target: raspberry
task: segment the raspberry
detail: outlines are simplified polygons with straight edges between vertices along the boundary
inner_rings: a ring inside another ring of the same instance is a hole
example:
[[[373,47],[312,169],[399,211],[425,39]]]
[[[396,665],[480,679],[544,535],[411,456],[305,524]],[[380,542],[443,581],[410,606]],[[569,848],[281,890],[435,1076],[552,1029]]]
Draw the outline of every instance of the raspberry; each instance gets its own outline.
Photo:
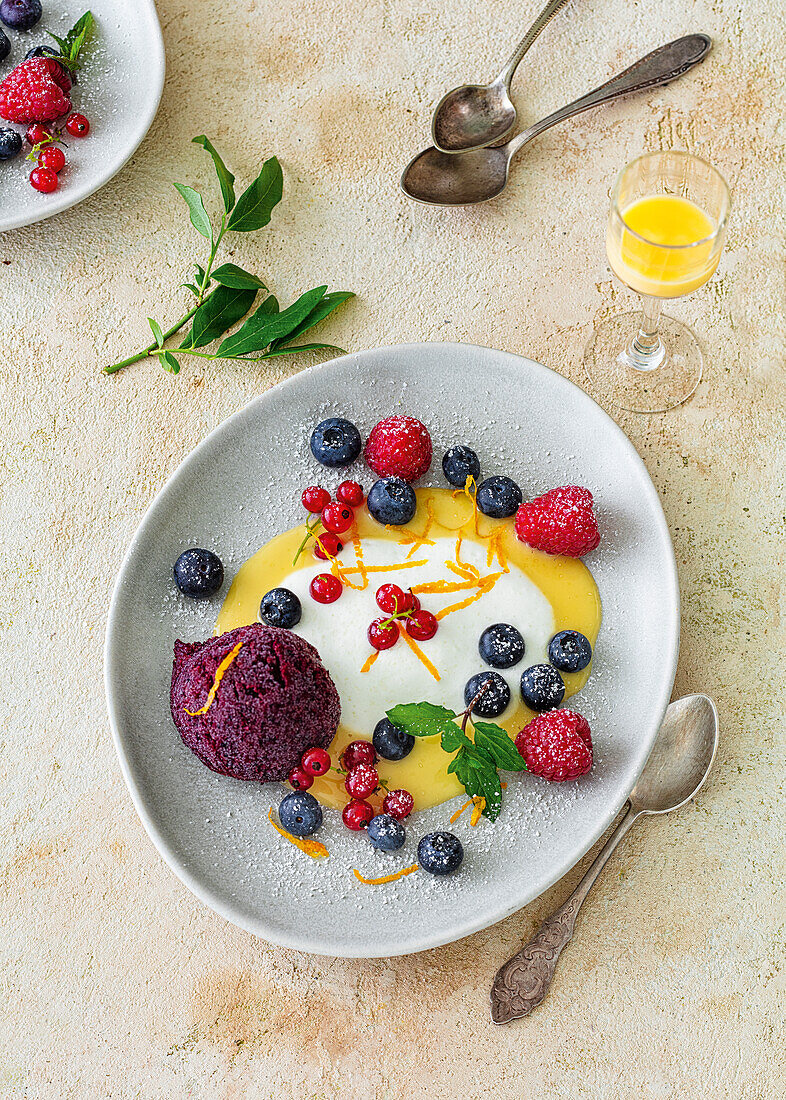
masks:
[[[592,744],[589,724],[583,716],[576,712],[566,709],[557,709],[535,717],[516,737],[516,747],[525,761],[528,770],[534,774],[553,781],[562,781],[574,779],[590,771],[593,760]]]
[[[432,458],[432,443],[428,430],[420,421],[412,417],[395,415],[382,420],[372,429],[366,444],[364,456],[366,462],[379,477],[396,476],[408,481],[413,481],[424,475],[430,467]]]
[[[591,491],[579,486],[569,485],[553,489],[529,503],[522,504],[516,513],[515,528],[518,539],[536,549],[552,554],[580,557],[595,549],[601,540],[593,508],[593,497]]]
[[[41,57],[24,61],[17,65],[0,84],[0,116],[8,120],[20,123],[49,121],[60,117],[71,109],[71,102],[68,93],[71,87],[71,80],[62,67],[52,58]]]

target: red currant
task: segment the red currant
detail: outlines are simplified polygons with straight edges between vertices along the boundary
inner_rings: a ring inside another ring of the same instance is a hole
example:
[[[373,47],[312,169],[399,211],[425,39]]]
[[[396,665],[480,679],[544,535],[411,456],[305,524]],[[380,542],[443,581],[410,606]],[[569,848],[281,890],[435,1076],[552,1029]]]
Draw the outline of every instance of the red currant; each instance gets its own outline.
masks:
[[[405,611],[406,598],[405,594],[399,586],[391,583],[383,584],[377,591],[376,596],[376,602],[380,609],[390,615],[399,613]]]
[[[388,792],[383,801],[383,811],[389,814],[399,820],[403,820],[411,813],[414,806],[414,800],[411,794],[407,791],[403,789],[396,789]]]
[[[58,183],[58,177],[56,172],[49,168],[45,167],[35,167],[30,174],[30,182],[33,188],[42,193],[50,193],[56,190]]]
[[[334,602],[341,596],[343,589],[341,581],[332,574],[322,573],[315,576],[312,580],[309,587],[310,595],[315,601],[321,604],[329,604]]]
[[[312,786],[314,777],[301,767],[297,766],[288,774],[288,781],[295,790],[306,790]]]
[[[317,536],[313,548],[314,556],[321,560],[327,560],[331,557],[335,557],[343,548],[343,544],[339,540],[335,534],[331,532],[325,532]]]
[[[364,502],[364,494],[363,487],[355,481],[348,480],[341,483],[336,490],[336,500],[351,507],[359,507]]]
[[[304,770],[312,776],[318,776],[324,774],[329,770],[331,762],[330,755],[323,749],[319,747],[314,747],[304,752],[301,761],[301,765]]]
[[[32,123],[28,128],[25,135],[26,139],[31,146],[37,145],[46,142],[51,141],[53,136],[52,133],[39,123]]]
[[[368,628],[367,635],[369,642],[373,648],[380,651],[388,649],[395,645],[399,639],[399,632],[397,623],[388,621],[382,618],[373,621]]]
[[[354,831],[360,831],[367,827],[368,824],[375,814],[373,807],[367,802],[362,800],[352,799],[344,808],[342,812],[342,818],[346,827]]]
[[[371,741],[358,740],[349,744],[345,749],[341,757],[343,765],[349,772],[362,764],[373,766],[377,759],[377,754]]]
[[[409,604],[406,610],[415,611],[420,611],[421,607],[421,602],[417,596],[413,594],[411,590],[409,590],[404,594],[408,598]]]
[[[52,170],[57,173],[60,172],[65,165],[66,161],[65,155],[59,147],[51,145],[40,150],[38,161],[39,166]]]
[[[65,127],[69,134],[74,137],[86,137],[90,129],[90,124],[87,118],[81,113],[75,112],[68,116]]]
[[[379,785],[379,778],[376,769],[367,764],[359,764],[350,771],[346,777],[344,785],[346,790],[353,798],[364,799],[373,793]]]
[[[413,639],[426,641],[433,638],[437,631],[439,625],[436,616],[426,610],[419,610],[414,612],[405,622],[405,628],[407,632]]]
[[[304,489],[301,495],[301,500],[302,504],[306,510],[312,513],[321,513],[324,508],[330,503],[331,497],[327,490],[319,486],[314,485]]]
[[[321,516],[323,525],[327,530],[340,535],[351,527],[354,520],[354,514],[351,508],[337,501],[333,501],[323,508]]]

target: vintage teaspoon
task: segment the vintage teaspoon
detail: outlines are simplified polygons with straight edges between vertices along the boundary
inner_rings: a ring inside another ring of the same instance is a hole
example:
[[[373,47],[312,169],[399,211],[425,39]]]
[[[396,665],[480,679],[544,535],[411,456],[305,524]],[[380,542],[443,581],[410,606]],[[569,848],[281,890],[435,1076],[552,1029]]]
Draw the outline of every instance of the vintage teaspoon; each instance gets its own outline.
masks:
[[[693,798],[702,786],[712,766],[718,743],[718,717],[714,703],[705,694],[685,696],[669,705],[650,756],[640,777],[629,796],[627,812],[568,900],[544,922],[537,934],[525,947],[502,966],[495,977],[491,991],[491,1015],[495,1023],[502,1024],[527,1015],[542,1002],[549,988],[560,953],[572,936],[577,915],[583,902],[617,844],[640,817],[666,813],[681,807]]]
[[[446,152],[457,152],[480,148],[501,140],[511,131],[516,121],[516,109],[510,98],[511,83],[518,65],[542,31],[568,0],[549,0],[494,81],[488,85],[466,85],[453,89],[442,98],[435,110],[432,122],[432,139],[437,149]]]
[[[449,206],[475,204],[493,199],[501,193],[507,184],[510,164],[514,156],[534,138],[556,124],[591,108],[634,92],[665,84],[679,77],[704,59],[711,48],[711,39],[703,34],[693,34],[674,41],[655,50],[604,84],[525,130],[502,146],[483,148],[461,153],[444,153],[434,147],[422,151],[409,163],[401,178],[401,189],[410,197],[425,204]]]

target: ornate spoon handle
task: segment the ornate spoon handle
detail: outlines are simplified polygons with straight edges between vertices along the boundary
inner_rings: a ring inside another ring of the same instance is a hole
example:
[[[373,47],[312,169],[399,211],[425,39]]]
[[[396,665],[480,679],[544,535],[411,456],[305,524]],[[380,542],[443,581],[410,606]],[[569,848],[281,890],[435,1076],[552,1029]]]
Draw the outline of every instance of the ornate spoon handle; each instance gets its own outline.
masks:
[[[583,902],[614,849],[638,817],[640,813],[629,806],[625,815],[574,891],[564,904],[544,922],[532,940],[502,966],[496,974],[491,991],[491,1016],[495,1023],[502,1024],[527,1015],[543,1001],[549,989],[561,951],[572,937],[577,916]]]
[[[510,86],[517,67],[536,39],[558,12],[564,7],[568,0],[549,0],[511,56],[506,63],[496,82],[502,84],[510,91]]]

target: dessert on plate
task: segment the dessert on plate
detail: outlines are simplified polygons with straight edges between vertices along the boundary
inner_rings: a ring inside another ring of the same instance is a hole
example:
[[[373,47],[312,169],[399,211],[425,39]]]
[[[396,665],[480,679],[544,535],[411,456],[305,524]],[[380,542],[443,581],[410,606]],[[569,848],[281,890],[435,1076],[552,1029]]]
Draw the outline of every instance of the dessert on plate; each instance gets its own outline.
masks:
[[[311,453],[325,475],[301,491],[306,523],[275,535],[237,570],[218,615],[215,637],[204,642],[176,642],[171,695],[172,719],[185,744],[211,769],[240,780],[287,781],[290,787],[271,822],[287,839],[313,857],[329,854],[314,837],[325,821],[324,810],[340,810],[344,824],[381,851],[401,850],[416,813],[464,794],[467,800],[442,829],[419,838],[417,863],[365,882],[389,881],[420,868],[437,876],[453,873],[462,864],[463,844],[447,827],[465,809],[474,822],[497,819],[515,772],[527,771],[547,781],[575,781],[592,768],[592,736],[586,719],[564,703],[586,684],[601,619],[599,592],[582,558],[600,541],[591,492],[580,486],[558,486],[525,503],[520,486],[508,475],[481,476],[481,459],[467,444],[455,444],[442,457],[443,486],[415,487],[433,465],[433,446],[427,427],[412,416],[390,416],[375,426],[364,443],[355,424],[339,416],[321,421],[310,434]],[[190,547],[174,566],[180,591],[194,599],[214,595],[223,585],[223,565],[211,551]],[[374,476],[369,487],[344,475],[362,460]]]

